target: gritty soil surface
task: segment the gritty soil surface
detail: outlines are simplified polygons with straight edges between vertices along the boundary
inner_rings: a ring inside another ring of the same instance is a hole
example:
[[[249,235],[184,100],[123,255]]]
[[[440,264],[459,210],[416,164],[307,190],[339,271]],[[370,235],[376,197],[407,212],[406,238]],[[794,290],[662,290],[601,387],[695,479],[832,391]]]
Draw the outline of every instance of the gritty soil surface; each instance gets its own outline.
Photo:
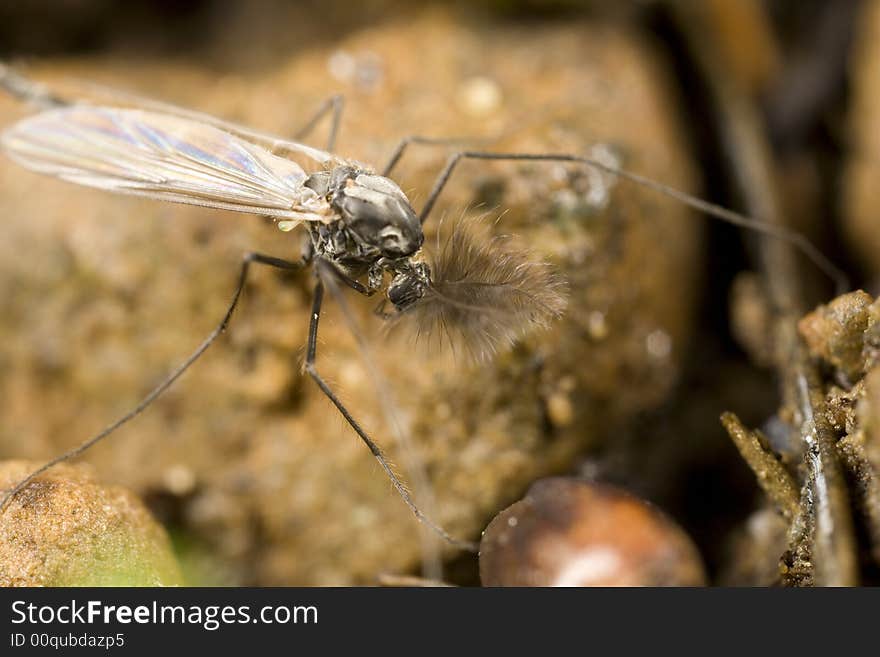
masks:
[[[383,418],[372,373],[366,368],[336,304],[329,300],[319,343],[318,366],[362,424],[374,434],[419,489],[432,491],[431,515],[455,536],[475,540],[494,513],[514,501],[537,477],[570,469],[577,455],[604,444],[635,415],[664,403],[679,376],[682,356],[693,325],[701,267],[701,220],[668,199],[625,182],[556,164],[485,164],[462,163],[426,229],[430,248],[442,216],[447,232],[461,214],[484,214],[487,231],[513,234],[513,242],[558,268],[568,282],[568,309],[562,321],[484,362],[416,346],[404,335],[386,332],[372,313],[375,302],[349,297],[414,445],[410,453],[396,446]],[[282,50],[270,68],[221,74],[194,61],[106,56],[57,58],[32,65],[27,74],[50,83],[80,77],[171,101],[283,135],[292,135],[324,98],[341,91],[347,99],[338,151],[378,167],[403,135],[490,137],[482,146],[500,150],[590,153],[691,192],[697,186],[665,60],[638,31],[597,21],[484,24],[436,7]],[[256,271],[229,333],[156,406],[87,456],[102,480],[122,484],[147,498],[183,545],[218,562],[213,581],[256,584],[342,584],[374,582],[377,573],[415,571],[423,551],[419,528],[365,448],[330,404],[300,372],[313,276]],[[251,249],[294,259],[300,252],[300,236],[282,233],[262,218],[107,195],[28,173],[6,160],[0,165],[0,295],[5,301],[0,323],[0,455],[40,460],[73,446],[128,409],[192,350],[220,319],[231,294],[242,254]],[[419,208],[449,149],[414,145],[394,175]],[[0,98],[0,126],[23,116],[21,106]],[[417,453],[431,486],[419,486],[408,466]]]
[[[85,468],[62,465],[31,483],[13,500],[0,517],[0,586],[169,586],[182,584],[183,580],[167,534],[135,495],[121,487],[97,484]],[[7,461],[0,464],[0,487],[5,488],[14,484],[37,466],[35,462]]]

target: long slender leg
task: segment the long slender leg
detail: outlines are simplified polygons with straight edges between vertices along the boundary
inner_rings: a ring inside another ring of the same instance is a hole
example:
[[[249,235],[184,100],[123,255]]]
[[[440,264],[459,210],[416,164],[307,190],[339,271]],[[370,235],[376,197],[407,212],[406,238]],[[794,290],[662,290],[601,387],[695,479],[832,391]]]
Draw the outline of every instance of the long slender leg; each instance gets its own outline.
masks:
[[[0,501],[0,513],[16,495],[38,476],[52,467],[62,462],[76,457],[107,437],[141,413],[148,407],[184,373],[216,340],[226,329],[246,284],[251,264],[261,264],[284,270],[297,270],[303,267],[304,263],[297,263],[257,253],[247,253],[243,259],[237,284],[230,303],[221,321],[193,353],[150,392],[133,408],[99,433],[72,449],[52,459],[31,473],[12,488]]]
[[[327,264],[326,261],[318,260],[318,266],[323,267],[323,270],[328,272],[335,276],[336,279],[363,296],[370,297],[375,294],[376,290],[364,285],[358,281],[346,275],[331,264]]]
[[[319,107],[315,113],[300,130],[294,134],[294,139],[298,141],[305,139],[313,130],[324,116],[328,113],[332,111],[332,115],[331,126],[326,148],[327,151],[333,153],[344,107],[344,97],[340,94],[338,94],[326,99]]]
[[[307,350],[304,368],[325,395],[333,404],[366,445],[387,475],[396,491],[417,518],[448,543],[469,551],[476,552],[478,547],[472,543],[455,539],[437,525],[420,510],[404,484],[394,471],[381,449],[358,423],[318,372],[316,366],[317,335],[324,292],[324,285],[319,275],[314,291],[308,338]]]
[[[410,135],[401,139],[395,148],[382,170],[381,176],[388,177],[399,162],[407,148],[412,144],[435,146],[462,146],[469,143],[493,141],[491,138],[479,137],[466,137],[438,138],[415,135]]]
[[[839,295],[849,289],[848,277],[802,234],[792,230],[735,212],[698,198],[672,187],[632,172],[608,165],[591,158],[570,154],[546,153],[505,153],[482,151],[461,151],[450,156],[445,166],[439,174],[419,216],[422,224],[427,220],[440,194],[445,187],[458,163],[464,159],[517,161],[551,161],[583,164],[608,174],[615,175],[674,199],[690,207],[722,221],[785,241],[799,250],[833,281]]]
[[[365,337],[337,281],[346,275],[323,258],[315,258],[315,270],[325,286],[326,290],[339,307],[348,329],[356,341],[362,362],[366,366],[373,390],[391,436],[399,449],[409,476],[418,494],[414,498],[425,515],[434,516],[436,507],[433,491],[423,462],[418,456],[409,431],[400,420],[401,415],[388,381],[375,359],[371,346]],[[436,534],[426,525],[421,525],[422,561],[423,576],[442,580],[443,570]],[[374,288],[366,288],[366,292],[372,292]]]

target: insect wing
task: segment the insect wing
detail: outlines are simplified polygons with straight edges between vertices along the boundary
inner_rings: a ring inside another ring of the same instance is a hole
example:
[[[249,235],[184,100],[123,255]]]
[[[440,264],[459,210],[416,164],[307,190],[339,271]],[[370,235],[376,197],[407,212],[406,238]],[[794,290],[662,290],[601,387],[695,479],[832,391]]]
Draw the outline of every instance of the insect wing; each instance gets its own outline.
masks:
[[[127,91],[106,86],[90,81],[68,78],[49,87],[30,81],[14,72],[0,62],[0,86],[13,95],[45,108],[60,104],[68,106],[77,104],[118,108],[137,109],[195,121],[213,126],[272,152],[304,156],[318,164],[330,166],[352,164],[346,160],[328,152],[205,113]]]
[[[46,111],[20,121],[2,134],[2,147],[12,158],[27,168],[87,186],[171,201],[298,220],[320,220],[327,210],[326,202],[303,184],[308,175],[298,163],[277,156],[258,146],[211,125],[187,118],[139,110],[76,105]]]

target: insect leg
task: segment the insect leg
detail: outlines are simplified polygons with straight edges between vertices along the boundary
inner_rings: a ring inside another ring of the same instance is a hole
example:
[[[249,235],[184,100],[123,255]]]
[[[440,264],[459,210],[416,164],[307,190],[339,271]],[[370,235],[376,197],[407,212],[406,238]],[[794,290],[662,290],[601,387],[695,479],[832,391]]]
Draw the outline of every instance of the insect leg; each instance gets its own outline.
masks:
[[[479,137],[464,137],[442,138],[428,137],[416,135],[411,135],[403,138],[396,146],[383,169],[381,175],[387,177],[399,162],[408,146],[411,144],[415,144],[435,146],[462,146],[468,143],[495,141],[491,138]]]
[[[294,134],[294,140],[299,141],[305,139],[313,130],[320,121],[327,113],[332,111],[331,127],[326,147],[327,151],[333,153],[344,107],[344,95],[338,94],[326,99],[319,107],[315,113],[300,130]]]
[[[672,198],[687,206],[727,223],[744,228],[782,240],[796,248],[834,282],[838,295],[850,289],[847,276],[822,253],[815,245],[799,232],[730,210],[644,176],[616,167],[605,164],[595,159],[571,154],[543,153],[504,153],[484,151],[461,151],[450,156],[437,178],[419,216],[422,224],[427,220],[440,194],[445,187],[458,163],[464,159],[518,161],[545,161],[581,164],[624,179]]]
[[[387,475],[396,491],[404,502],[418,519],[448,543],[465,550],[476,552],[478,547],[471,542],[455,539],[424,514],[416,504],[405,485],[395,472],[380,447],[366,432],[355,419],[319,373],[316,366],[317,334],[324,293],[324,284],[319,275],[314,291],[304,369],[312,378],[324,394],[333,404],[366,445]]]
[[[25,477],[0,499],[0,512],[5,509],[9,502],[35,478],[57,464],[77,457],[130,421],[146,409],[164,392],[207,350],[226,329],[246,284],[251,263],[265,265],[284,270],[297,270],[303,267],[305,263],[297,263],[257,253],[247,253],[243,259],[237,284],[230,303],[221,321],[209,335],[187,359],[176,368],[132,409],[101,431],[78,446],[52,459]]]
[[[417,493],[413,498],[426,516],[434,517],[436,506],[432,487],[423,463],[413,443],[410,432],[401,420],[401,414],[388,380],[374,357],[373,351],[358,323],[338,282],[342,282],[369,298],[378,288],[360,285],[332,263],[322,258],[316,258],[315,270],[325,286],[325,290],[338,305],[349,331],[356,341],[361,360],[366,368],[370,381],[390,435],[397,446],[407,472]],[[420,525],[422,550],[422,571],[424,576],[442,580],[443,569],[435,534],[427,525]],[[361,286],[359,290],[353,283]]]

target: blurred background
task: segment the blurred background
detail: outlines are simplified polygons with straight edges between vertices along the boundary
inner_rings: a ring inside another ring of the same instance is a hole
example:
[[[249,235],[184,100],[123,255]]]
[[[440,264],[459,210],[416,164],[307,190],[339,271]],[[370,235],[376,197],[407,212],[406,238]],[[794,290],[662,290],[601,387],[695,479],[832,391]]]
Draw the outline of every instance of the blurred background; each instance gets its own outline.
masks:
[[[878,141],[876,126],[880,4],[876,1],[713,0],[708,2],[564,0],[297,2],[33,0],[0,3],[0,56],[30,77],[60,88],[87,80],[196,109],[281,135],[294,135],[326,97],[342,92],[346,100],[337,152],[380,167],[403,136],[461,137],[491,150],[588,154],[737,210],[768,217],[805,235],[869,293],[876,280],[880,242],[874,227]],[[486,214],[486,231],[505,234],[563,271],[570,288],[566,318],[483,364],[421,347],[372,316],[373,302],[351,298],[413,444],[409,450],[395,444],[385,424],[374,381],[339,313],[331,304],[323,328],[318,364],[355,414],[390,451],[433,517],[454,535],[476,541],[490,520],[543,476],[562,475],[618,486],[663,510],[694,541],[710,583],[775,584],[791,537],[718,420],[722,411],[735,411],[747,426],[764,428],[784,457],[787,364],[779,355],[777,309],[799,315],[834,295],[833,285],[812,263],[778,242],[706,218],[655,192],[570,165],[467,162],[455,174],[430,227],[428,244],[461,216]],[[148,413],[84,457],[100,478],[138,492],[168,532],[189,584],[376,584],[382,575],[427,575],[461,585],[479,584],[477,558],[436,543],[421,531],[366,450],[301,371],[312,277],[257,271],[229,334]],[[112,196],[36,176],[4,159],[0,165],[0,417],[0,457],[42,460],[83,440],[131,406],[195,347],[221,317],[245,250],[295,258],[301,241],[259,218]],[[394,175],[418,208],[451,149],[413,146]],[[7,97],[0,99],[0,126],[24,116],[28,110]],[[309,142],[323,147],[326,123]],[[871,532],[856,521],[857,543]]]

